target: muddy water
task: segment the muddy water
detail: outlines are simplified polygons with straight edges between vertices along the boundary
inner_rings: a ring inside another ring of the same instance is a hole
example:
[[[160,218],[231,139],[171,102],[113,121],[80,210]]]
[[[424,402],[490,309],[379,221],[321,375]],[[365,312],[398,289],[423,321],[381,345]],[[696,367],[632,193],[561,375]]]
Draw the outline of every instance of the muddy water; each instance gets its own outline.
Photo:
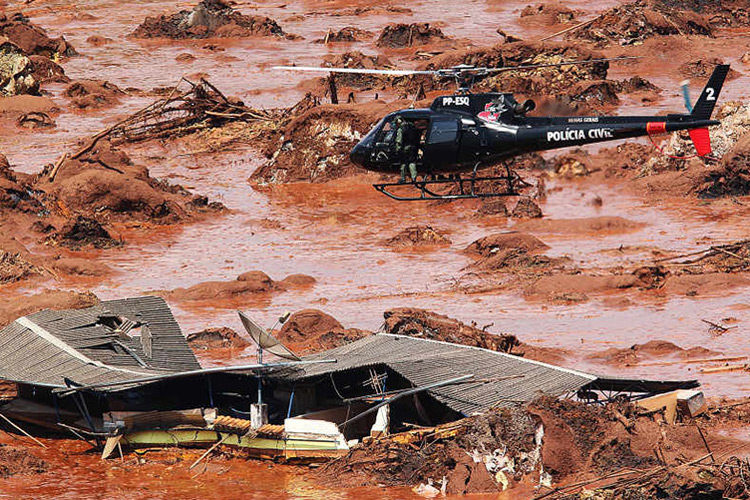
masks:
[[[209,280],[229,280],[248,270],[261,269],[277,280],[293,272],[312,275],[319,281],[311,290],[292,290],[225,307],[174,305],[176,315],[186,331],[222,325],[241,328],[232,308],[242,308],[269,327],[282,312],[314,306],[332,314],[348,327],[378,329],[385,309],[397,306],[423,307],[490,327],[490,331],[515,333],[525,341],[577,351],[568,366],[619,375],[663,378],[699,377],[709,395],[739,396],[750,390],[750,378],[744,374],[702,375],[699,366],[679,362],[616,369],[585,361],[585,355],[610,347],[624,347],[654,339],[670,340],[684,347],[703,346],[731,356],[750,356],[750,346],[742,341],[750,316],[748,290],[738,289],[707,297],[664,297],[644,292],[597,297],[581,305],[553,305],[530,302],[517,293],[463,294],[454,291],[469,260],[460,251],[477,237],[514,228],[513,221],[473,219],[474,203],[461,202],[444,205],[398,204],[373,191],[366,176],[329,185],[282,185],[270,191],[254,191],[245,180],[262,161],[249,145],[223,155],[191,155],[190,145],[179,142],[163,149],[155,146],[133,148],[129,152],[156,175],[180,183],[225,203],[232,212],[219,218],[179,228],[162,228],[145,236],[123,229],[127,247],[88,255],[103,260],[117,272],[102,282],[62,282],[56,286],[94,290],[104,300],[185,286]],[[74,3],[56,0],[23,8],[32,19],[55,33],[64,33],[83,55],[65,63],[69,77],[106,79],[123,88],[150,89],[174,84],[181,77],[196,78],[201,73],[229,94],[238,95],[255,106],[289,105],[300,97],[299,78],[272,74],[261,70],[275,63],[318,64],[324,54],[355,49],[375,53],[370,42],[324,47],[309,41],[324,36],[327,29],[353,25],[377,32],[387,21],[434,21],[449,35],[483,45],[499,40],[496,28],[533,37],[548,33],[547,28],[518,24],[518,13],[528,2],[470,1],[458,3],[427,1],[409,3],[414,14],[330,16],[345,6],[344,2],[267,2],[239,4],[245,12],[273,16],[286,31],[304,36],[304,41],[266,40],[135,41],[126,37],[144,17],[191,7],[192,2],[156,1],[115,2],[90,0]],[[0,498],[174,497],[231,498],[241,491],[246,498],[408,498],[409,490],[325,491],[294,470],[257,464],[213,463],[207,474],[194,480],[186,476],[184,463],[153,462],[100,465],[97,458],[77,447],[67,451],[77,465],[58,457],[60,468],[40,483],[37,478],[20,477],[4,482]],[[617,215],[644,224],[632,232],[602,235],[540,232],[534,233],[551,246],[550,255],[566,255],[588,267],[629,266],[648,257],[648,248],[637,254],[612,250],[630,246],[686,251],[747,236],[750,223],[744,209],[707,205],[691,200],[670,200],[655,206],[630,196],[615,186],[553,182],[543,210],[556,219]],[[52,86],[52,96],[64,105],[53,133],[0,136],[0,148],[20,171],[36,172],[80,138],[92,134],[152,100],[131,96],[109,111],[70,112],[60,86]],[[381,243],[401,229],[416,224],[429,224],[448,233],[453,245],[433,252],[394,252]],[[667,77],[657,63],[641,62],[636,71],[667,90],[655,109],[680,109],[677,73]],[[701,319],[719,320],[736,317],[739,327],[712,337]],[[619,2],[565,2],[591,14]],[[95,48],[85,40],[92,35],[113,38],[113,44]],[[622,109],[629,113],[643,112],[638,103],[625,100]],[[236,362],[254,353],[246,352],[210,363]],[[188,65],[174,60],[181,53],[193,54],[197,59]],[[725,95],[740,96],[744,86],[730,83]],[[396,51],[388,54],[407,68],[414,64]],[[713,51],[725,50],[721,40],[710,42]],[[627,69],[614,69],[616,78],[630,76]],[[596,195],[604,200],[600,208],[590,202]]]

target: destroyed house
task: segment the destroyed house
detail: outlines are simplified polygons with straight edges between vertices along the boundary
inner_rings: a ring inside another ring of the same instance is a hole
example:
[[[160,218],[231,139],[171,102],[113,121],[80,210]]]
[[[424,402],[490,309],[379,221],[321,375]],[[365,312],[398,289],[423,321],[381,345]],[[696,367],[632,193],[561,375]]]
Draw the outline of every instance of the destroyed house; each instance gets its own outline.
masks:
[[[201,367],[165,301],[161,297],[148,296],[119,300],[105,301],[85,309],[56,311],[45,310],[19,318],[0,331],[0,379],[17,383],[18,398],[3,406],[3,413],[41,425],[53,427],[58,423],[85,423],[88,428],[97,428],[96,416],[111,410],[145,411],[178,409],[213,406],[211,380],[201,375]],[[67,396],[59,395],[65,387],[87,386],[93,389]],[[172,374],[196,373],[193,377],[169,379]],[[235,377],[226,374],[228,385],[235,385]]]
[[[209,430],[209,440],[219,439],[214,426],[232,422],[231,427],[247,430],[253,421],[304,434],[311,428],[325,429],[328,437],[335,428],[337,450],[343,439],[363,438],[379,426],[385,433],[448,422],[497,407],[509,407],[529,402],[542,395],[601,401],[620,395],[638,398],[698,385],[695,381],[661,382],[601,377],[487,349],[400,335],[376,334],[331,350],[305,357],[301,361],[260,328],[268,353],[288,353],[287,358],[254,365],[201,368],[164,299],[152,296],[103,302],[83,310],[43,311],[19,318],[0,331],[0,379],[16,383],[19,395],[1,406],[3,416],[57,430],[65,429],[98,437],[111,433],[158,429],[170,433],[187,422],[192,430]],[[126,442],[148,444],[131,435]],[[168,442],[175,434],[163,438]]]
[[[509,407],[529,402],[542,395],[602,401],[618,396],[636,399],[673,390],[696,387],[697,381],[664,382],[602,377],[487,349],[407,336],[380,333],[306,358],[306,361],[335,359],[336,363],[314,364],[280,369],[268,377],[285,383],[287,390],[277,385],[274,392],[283,401],[292,401],[288,413],[293,415],[307,414],[312,418],[328,419],[341,424],[380,402],[390,400],[391,421],[397,427],[401,424],[433,425],[480,413],[496,407]],[[373,412],[347,434],[347,438],[365,432],[375,419]],[[410,393],[408,397],[397,399],[398,394]]]

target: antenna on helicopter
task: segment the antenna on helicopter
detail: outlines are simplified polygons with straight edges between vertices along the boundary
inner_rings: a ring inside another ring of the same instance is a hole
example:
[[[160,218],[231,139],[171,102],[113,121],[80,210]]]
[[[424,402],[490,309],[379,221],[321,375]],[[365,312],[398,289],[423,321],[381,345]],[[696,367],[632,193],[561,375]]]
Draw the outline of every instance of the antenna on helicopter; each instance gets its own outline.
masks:
[[[400,76],[429,75],[444,78],[454,78],[457,87],[456,94],[463,94],[470,93],[476,79],[491,74],[513,71],[521,71],[555,67],[590,64],[638,59],[638,56],[620,56],[620,57],[583,60],[555,63],[535,64],[492,68],[476,67],[471,65],[461,64],[448,68],[432,70],[391,70],[348,68],[300,66],[275,66],[271,69],[279,70],[338,73],[363,74],[390,76]]]

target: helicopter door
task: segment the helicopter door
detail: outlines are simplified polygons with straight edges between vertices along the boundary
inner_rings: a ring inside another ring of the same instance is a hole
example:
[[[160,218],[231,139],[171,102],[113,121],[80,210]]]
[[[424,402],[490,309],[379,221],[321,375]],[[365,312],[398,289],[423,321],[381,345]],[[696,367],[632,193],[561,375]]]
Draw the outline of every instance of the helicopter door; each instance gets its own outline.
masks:
[[[424,162],[428,167],[446,165],[452,164],[456,162],[460,139],[459,132],[459,125],[458,120],[452,117],[436,117],[431,120],[424,150]]]
[[[395,142],[396,136],[396,128],[394,120],[387,120],[382,124],[382,129],[376,132],[375,139],[371,156],[370,161],[377,165],[385,165],[393,162],[396,157],[396,146]]]

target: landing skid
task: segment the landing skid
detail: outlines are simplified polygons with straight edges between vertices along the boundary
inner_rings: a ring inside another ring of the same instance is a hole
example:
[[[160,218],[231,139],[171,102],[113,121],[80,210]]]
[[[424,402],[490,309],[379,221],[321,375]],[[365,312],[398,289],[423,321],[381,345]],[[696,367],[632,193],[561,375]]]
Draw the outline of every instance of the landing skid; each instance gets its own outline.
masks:
[[[510,172],[506,175],[502,176],[461,178],[459,177],[447,179],[421,180],[409,182],[372,184],[376,190],[397,201],[442,200],[473,199],[520,195],[517,189],[530,186],[514,172]],[[478,189],[480,184],[485,182],[504,183],[504,189],[487,191],[482,189]],[[399,195],[392,192],[393,188],[401,188],[403,187],[413,188],[419,192],[417,196]],[[454,187],[458,188],[449,193],[437,193],[435,189],[443,186]]]

